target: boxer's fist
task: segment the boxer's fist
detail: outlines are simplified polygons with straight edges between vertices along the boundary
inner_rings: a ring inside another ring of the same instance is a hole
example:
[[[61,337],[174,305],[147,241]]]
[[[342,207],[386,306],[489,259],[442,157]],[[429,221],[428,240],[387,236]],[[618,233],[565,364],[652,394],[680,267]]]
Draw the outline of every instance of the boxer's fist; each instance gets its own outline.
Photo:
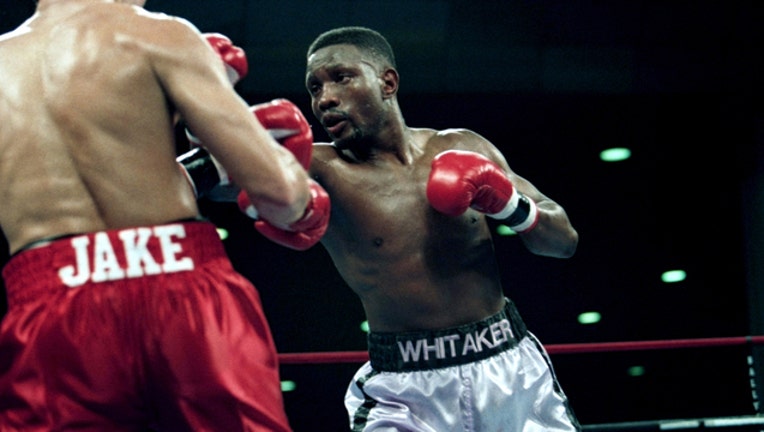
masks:
[[[316,244],[323,236],[328,226],[330,215],[330,198],[324,189],[317,183],[311,179],[310,183],[311,199],[302,217],[291,224],[287,230],[276,227],[264,220],[257,220],[254,224],[255,228],[263,235],[276,243],[289,248],[301,251],[309,248]],[[238,197],[239,208],[248,216],[256,219],[258,215],[257,210],[250,202],[243,190]]]
[[[248,72],[248,64],[246,54],[242,48],[235,46],[229,38],[219,33],[206,33],[202,34],[209,44],[222,60],[225,66],[228,77],[231,83],[235,84],[246,76]]]
[[[479,153],[457,150],[450,150],[438,154],[433,160],[426,191],[428,200],[432,207],[448,216],[460,216],[470,207],[491,217],[504,220],[515,232],[524,232],[533,228],[537,221],[537,208],[533,201],[516,190],[504,171],[495,163]]]
[[[291,152],[307,171],[311,163],[313,140],[312,131],[310,125],[299,108],[288,99],[276,99],[269,102],[255,105],[249,108],[262,125],[274,138]]]
[[[477,153],[452,150],[438,154],[433,160],[427,187],[427,196],[430,203],[435,209],[450,216],[459,216],[471,207],[481,212],[491,214],[500,212],[509,200],[514,191],[514,187],[500,167],[485,157]]]

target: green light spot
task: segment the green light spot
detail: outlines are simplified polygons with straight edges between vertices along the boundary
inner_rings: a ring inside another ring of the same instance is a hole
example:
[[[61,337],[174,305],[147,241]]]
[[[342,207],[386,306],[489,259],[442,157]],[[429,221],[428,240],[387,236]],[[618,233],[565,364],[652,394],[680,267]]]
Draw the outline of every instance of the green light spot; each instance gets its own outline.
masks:
[[[583,325],[596,324],[601,320],[601,316],[599,312],[593,311],[581,313],[578,317],[578,322]]]
[[[361,330],[366,333],[370,332],[369,331],[369,326],[368,321],[363,321],[360,325]]]
[[[281,388],[282,392],[290,392],[295,390],[296,388],[296,384],[294,381],[288,380],[283,380],[285,381],[281,381]]]
[[[226,229],[222,228],[216,228],[217,232],[221,240],[225,240],[228,238],[229,234],[229,233]]]
[[[632,366],[627,369],[627,374],[632,377],[644,376],[645,372],[645,368],[642,366]]]
[[[501,224],[496,227],[496,231],[498,235],[503,236],[511,236],[516,235],[516,232],[514,231],[506,225]]]
[[[665,283],[674,283],[684,281],[686,278],[686,272],[682,270],[672,270],[662,273],[661,280]]]
[[[605,150],[600,153],[600,160],[607,162],[615,162],[622,161],[628,159],[631,155],[631,151],[627,148],[618,147]]]

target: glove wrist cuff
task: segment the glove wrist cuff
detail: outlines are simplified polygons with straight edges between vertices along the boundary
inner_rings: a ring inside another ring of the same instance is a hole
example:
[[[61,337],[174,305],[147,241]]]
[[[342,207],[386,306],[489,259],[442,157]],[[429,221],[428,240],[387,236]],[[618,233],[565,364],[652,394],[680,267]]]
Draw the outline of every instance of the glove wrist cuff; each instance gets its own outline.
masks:
[[[204,196],[214,188],[219,185],[225,186],[231,183],[227,173],[224,169],[211,154],[201,147],[197,147],[176,158],[176,161],[181,164],[189,181],[194,189],[195,195],[199,198]]]
[[[538,211],[536,203],[530,198],[520,192],[516,191],[510,198],[503,210],[497,213],[486,215],[495,219],[504,220],[513,231],[520,233],[527,232],[534,228],[538,221]]]

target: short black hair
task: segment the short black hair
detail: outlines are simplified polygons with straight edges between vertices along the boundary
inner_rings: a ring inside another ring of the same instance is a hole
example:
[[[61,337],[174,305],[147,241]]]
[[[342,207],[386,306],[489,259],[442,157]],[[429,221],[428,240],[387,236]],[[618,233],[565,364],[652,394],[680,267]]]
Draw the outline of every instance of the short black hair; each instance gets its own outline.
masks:
[[[388,63],[391,67],[396,68],[395,57],[391,46],[385,37],[378,32],[369,28],[358,26],[347,26],[333,29],[320,34],[309,47],[307,54],[308,57],[320,49],[329,46],[343,44],[349,44],[357,47]]]

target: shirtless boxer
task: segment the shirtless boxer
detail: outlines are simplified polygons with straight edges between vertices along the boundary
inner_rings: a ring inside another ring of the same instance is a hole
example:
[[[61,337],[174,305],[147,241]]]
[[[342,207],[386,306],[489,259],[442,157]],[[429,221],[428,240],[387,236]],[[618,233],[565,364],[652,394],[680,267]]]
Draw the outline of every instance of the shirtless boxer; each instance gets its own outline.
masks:
[[[332,218],[323,238],[274,229],[259,221],[254,224],[261,233],[277,243],[301,251],[321,241],[347,284],[359,295],[368,319],[370,362],[361,367],[347,389],[345,402],[352,431],[409,431],[436,432],[456,431],[549,432],[577,431],[581,429],[539,340],[527,329],[512,301],[505,297],[486,216],[502,221],[517,232],[530,253],[564,259],[574,255],[579,239],[564,209],[511,169],[501,152],[483,137],[467,129],[438,130],[407,127],[397,101],[399,79],[391,47],[382,35],[364,27],[338,28],[320,35],[308,49],[306,79],[313,112],[334,142],[313,146],[311,161],[300,159],[332,198]],[[292,152],[306,154],[300,144]],[[246,199],[239,199],[240,207],[247,208]]]
[[[306,85],[311,97],[313,113],[334,142],[314,146],[310,172],[332,197],[332,219],[322,242],[345,281],[359,296],[368,318],[370,362],[362,366],[350,384],[345,401],[352,431],[572,431],[580,429],[542,345],[526,328],[511,301],[505,298],[486,217],[495,218],[514,229],[531,253],[566,259],[574,254],[579,238],[563,208],[511,169],[498,149],[483,137],[466,129],[437,130],[407,127],[397,101],[399,78],[392,49],[382,35],[367,28],[351,27],[332,30],[318,36],[307,52]]]
[[[213,225],[200,219],[193,191],[175,160],[173,116],[180,115],[257,208],[259,218],[287,232],[303,226],[320,227],[328,219],[328,200],[290,152],[270,137],[234,91],[217,52],[188,21],[143,10],[144,1],[76,0],[40,0],[33,16],[16,29],[0,37],[0,125],[0,224],[13,256],[3,270],[9,307],[0,329],[0,430],[189,431],[208,430],[289,431],[281,394],[274,343],[255,288],[232,268]]]

